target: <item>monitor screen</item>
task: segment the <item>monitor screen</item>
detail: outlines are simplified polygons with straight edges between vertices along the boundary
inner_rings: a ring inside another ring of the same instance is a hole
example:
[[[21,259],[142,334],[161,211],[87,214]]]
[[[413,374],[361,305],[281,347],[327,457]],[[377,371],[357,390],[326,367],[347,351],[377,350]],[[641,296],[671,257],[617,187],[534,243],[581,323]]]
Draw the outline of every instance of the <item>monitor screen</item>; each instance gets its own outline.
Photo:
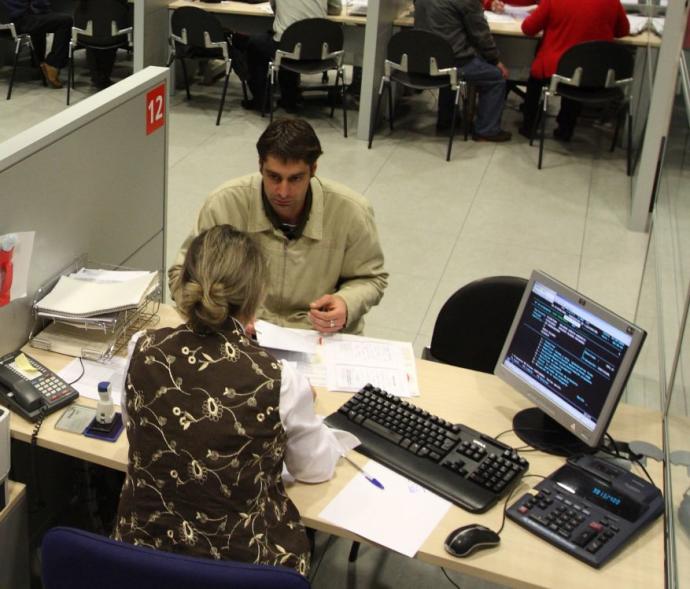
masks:
[[[537,407],[518,414],[513,421],[516,433],[530,445],[559,454],[568,454],[596,448],[605,433],[646,335],[643,330],[547,275],[535,270],[528,283],[495,369],[495,374],[531,400]]]

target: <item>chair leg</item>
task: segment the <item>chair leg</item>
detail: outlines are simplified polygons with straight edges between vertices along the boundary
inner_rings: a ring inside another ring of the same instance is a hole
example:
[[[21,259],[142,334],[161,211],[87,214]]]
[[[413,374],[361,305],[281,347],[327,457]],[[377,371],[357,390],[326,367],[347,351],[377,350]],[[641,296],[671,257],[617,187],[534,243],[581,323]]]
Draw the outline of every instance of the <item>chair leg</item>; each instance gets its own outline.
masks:
[[[460,87],[457,87],[453,110],[451,121],[450,134],[447,150],[446,161],[450,161],[451,152],[453,143],[456,126],[458,109],[459,109],[460,94]]]
[[[346,139],[348,135],[347,116],[347,108],[346,93],[346,89],[344,81],[344,72],[342,68],[339,71],[341,82],[340,87],[343,112],[343,126],[344,136]]]
[[[540,123],[540,139],[539,150],[538,165],[538,169],[542,169],[543,151],[544,142],[545,134],[545,130],[547,114],[547,102],[545,97],[543,105],[543,111],[541,112]]]
[[[18,38],[15,43],[15,49],[13,62],[13,66],[9,82],[8,90],[6,99],[10,101],[17,67],[19,54],[21,46],[21,40]]]
[[[629,102],[628,104],[627,109],[627,125],[628,129],[627,140],[627,175],[630,176],[632,175],[632,143],[633,121],[632,115]]]
[[[69,107],[71,99],[71,90],[74,85],[74,64],[73,55],[71,47],[70,47],[68,67],[68,77],[66,87],[66,103]]]
[[[617,144],[621,125],[625,116],[625,112],[623,107],[621,107],[616,114],[616,123],[614,128],[614,132],[612,142],[609,151],[611,153],[613,153]]]
[[[368,144],[368,148],[371,149],[374,133],[376,128],[377,128],[382,97],[384,89],[385,82],[385,78],[382,78],[380,85],[372,123],[370,127]]]
[[[277,72],[275,72],[271,69],[270,71],[269,84],[268,100],[269,112],[269,118],[270,122],[273,122],[274,112],[274,96],[273,98],[274,90],[274,85]]]
[[[243,96],[244,100],[247,101],[249,100],[248,97],[246,80],[243,80],[242,78],[241,82],[242,86]]]
[[[390,131],[394,131],[394,107],[392,94],[392,90],[393,84],[390,80],[387,85],[388,97],[388,105],[389,123],[389,127]]]
[[[352,543],[350,552],[348,558],[348,562],[352,563],[356,561],[357,559],[360,546],[360,542],[354,541]]]
[[[226,71],[223,90],[220,103],[216,123],[217,127],[220,123],[220,122],[225,103],[228,86],[230,71],[230,67],[226,65]]]
[[[464,140],[467,141],[472,123],[474,119],[475,113],[476,89],[474,85],[468,84],[467,97],[463,103],[464,131]]]
[[[334,114],[337,97],[339,88],[338,89],[339,79],[340,74],[339,71],[336,75],[335,83],[333,88],[333,92],[329,94],[331,94],[331,105],[330,118],[333,118]],[[327,72],[323,72],[327,76]],[[323,80],[323,75],[322,78]]]
[[[187,100],[191,100],[190,86],[189,81],[186,65],[184,57],[182,57],[181,60],[184,82],[185,82],[186,96]]]

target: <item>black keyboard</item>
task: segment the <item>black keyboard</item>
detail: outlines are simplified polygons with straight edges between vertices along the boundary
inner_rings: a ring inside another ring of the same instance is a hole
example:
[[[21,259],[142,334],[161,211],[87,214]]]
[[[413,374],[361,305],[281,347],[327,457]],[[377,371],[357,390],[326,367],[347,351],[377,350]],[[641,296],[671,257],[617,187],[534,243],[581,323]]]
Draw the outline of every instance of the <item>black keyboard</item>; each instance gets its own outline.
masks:
[[[357,450],[465,509],[472,512],[485,512],[510,491],[528,469],[529,464],[510,447],[465,425],[451,423],[399,398],[371,385],[366,385],[339,409],[324,420],[331,426],[351,432],[359,438],[361,443]]]

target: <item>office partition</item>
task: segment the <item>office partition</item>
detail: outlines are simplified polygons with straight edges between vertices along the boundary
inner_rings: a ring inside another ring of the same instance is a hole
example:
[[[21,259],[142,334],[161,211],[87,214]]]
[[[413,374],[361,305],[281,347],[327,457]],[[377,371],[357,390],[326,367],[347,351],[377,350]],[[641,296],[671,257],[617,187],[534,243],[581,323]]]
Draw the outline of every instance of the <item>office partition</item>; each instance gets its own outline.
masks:
[[[26,342],[31,323],[31,299],[35,290],[78,257],[84,254],[96,262],[161,271],[165,266],[165,216],[167,188],[167,115],[165,106],[168,69],[150,67],[40,123],[0,145],[0,235],[13,232],[36,231],[29,274],[28,296],[0,308],[0,354],[11,351]]]

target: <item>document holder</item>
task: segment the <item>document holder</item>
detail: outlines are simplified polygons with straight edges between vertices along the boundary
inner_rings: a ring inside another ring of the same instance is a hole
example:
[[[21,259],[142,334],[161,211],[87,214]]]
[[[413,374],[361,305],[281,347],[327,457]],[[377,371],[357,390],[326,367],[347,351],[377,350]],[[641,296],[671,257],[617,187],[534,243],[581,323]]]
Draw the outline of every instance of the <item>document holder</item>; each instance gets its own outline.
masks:
[[[62,276],[67,276],[81,269],[128,270],[134,269],[90,262],[83,256],[74,261],[44,284],[37,290],[32,303],[34,323],[28,340],[33,347],[67,355],[103,362],[107,361],[124,346],[133,333],[141,329],[146,325],[156,325],[162,292],[160,271],[152,282],[152,286],[136,307],[99,315],[81,316],[74,314],[65,314],[39,309],[38,303],[53,289]]]

